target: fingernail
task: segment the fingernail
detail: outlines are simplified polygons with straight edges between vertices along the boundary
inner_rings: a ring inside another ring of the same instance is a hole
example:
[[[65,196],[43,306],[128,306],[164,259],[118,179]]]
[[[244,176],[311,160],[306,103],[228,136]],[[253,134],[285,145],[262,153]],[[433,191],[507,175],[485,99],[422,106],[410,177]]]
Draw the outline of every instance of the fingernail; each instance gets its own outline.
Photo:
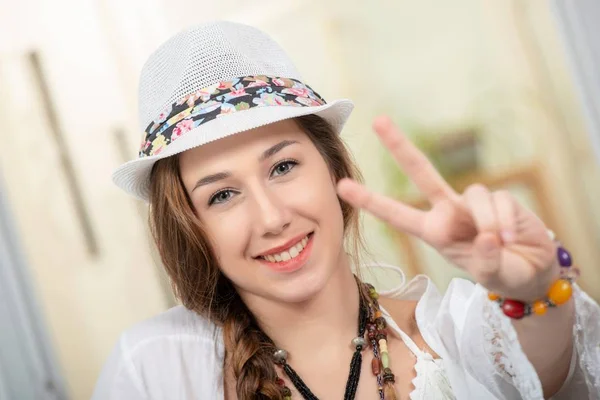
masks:
[[[501,234],[502,240],[506,243],[511,243],[515,241],[515,236],[514,232],[510,231],[502,231]]]

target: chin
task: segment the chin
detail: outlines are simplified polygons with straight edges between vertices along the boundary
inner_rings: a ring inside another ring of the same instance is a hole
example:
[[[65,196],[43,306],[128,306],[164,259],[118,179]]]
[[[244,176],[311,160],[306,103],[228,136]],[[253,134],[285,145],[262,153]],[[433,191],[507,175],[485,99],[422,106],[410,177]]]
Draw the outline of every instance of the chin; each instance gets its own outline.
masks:
[[[300,303],[308,301],[318,295],[327,285],[329,279],[332,274],[322,268],[315,268],[315,271],[301,271],[297,276],[291,277],[282,282],[278,282],[276,290],[270,290],[269,295],[275,300],[288,303]]]
[[[263,270],[262,288],[263,296],[275,301],[287,303],[300,303],[305,302],[313,298],[326,289],[329,282],[336,274],[337,262],[327,255],[323,254],[313,254],[302,267],[292,272],[286,273],[273,272],[272,270]]]
[[[336,240],[328,240],[329,246],[323,247],[320,242],[319,231],[315,235],[315,246],[312,255],[303,266],[299,269],[290,273],[277,273],[272,276],[271,271],[264,271],[270,276],[263,281],[269,282],[269,286],[263,286],[267,292],[267,296],[274,300],[289,303],[300,303],[308,301],[315,297],[320,293],[327,289],[332,279],[340,279],[340,268],[344,268],[343,264],[339,258],[345,253],[338,254],[328,251],[333,248],[337,248],[336,244]],[[342,248],[341,235],[340,236],[339,248]]]

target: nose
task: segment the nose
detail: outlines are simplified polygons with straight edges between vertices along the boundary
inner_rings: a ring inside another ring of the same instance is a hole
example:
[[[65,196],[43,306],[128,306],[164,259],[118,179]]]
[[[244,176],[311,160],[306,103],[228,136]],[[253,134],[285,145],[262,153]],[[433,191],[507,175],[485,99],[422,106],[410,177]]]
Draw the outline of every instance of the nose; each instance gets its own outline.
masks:
[[[254,203],[256,207],[254,214],[255,218],[255,226],[259,235],[263,236],[275,236],[282,233],[290,224],[291,220],[291,213],[280,193],[278,193],[272,188],[262,186],[254,191]]]

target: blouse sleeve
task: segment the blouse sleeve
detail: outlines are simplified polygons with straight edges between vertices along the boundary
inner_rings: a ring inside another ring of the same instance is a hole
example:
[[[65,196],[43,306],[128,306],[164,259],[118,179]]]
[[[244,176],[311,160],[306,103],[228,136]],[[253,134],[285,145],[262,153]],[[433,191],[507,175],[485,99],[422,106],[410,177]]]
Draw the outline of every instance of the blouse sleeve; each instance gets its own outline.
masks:
[[[458,398],[481,398],[543,400],[543,391],[538,375],[521,347],[515,330],[509,318],[505,316],[498,307],[487,299],[487,293],[484,288],[463,279],[454,279],[443,297],[427,294],[437,290],[428,287],[417,308],[417,320],[424,338],[443,359],[449,376],[455,382],[465,382],[459,387],[452,387]],[[600,306],[574,284],[576,319],[574,326],[574,354],[569,375],[561,389],[551,400],[580,399],[600,400]]]
[[[147,400],[148,398],[139,377],[136,373],[134,364],[128,356],[125,345],[125,338],[123,334],[122,336],[110,355],[104,366],[98,379],[91,400]]]
[[[559,392],[554,396],[552,400],[585,399],[600,400],[600,309],[597,303],[592,299],[575,284],[574,296],[577,313],[574,328],[574,355],[569,377]]]

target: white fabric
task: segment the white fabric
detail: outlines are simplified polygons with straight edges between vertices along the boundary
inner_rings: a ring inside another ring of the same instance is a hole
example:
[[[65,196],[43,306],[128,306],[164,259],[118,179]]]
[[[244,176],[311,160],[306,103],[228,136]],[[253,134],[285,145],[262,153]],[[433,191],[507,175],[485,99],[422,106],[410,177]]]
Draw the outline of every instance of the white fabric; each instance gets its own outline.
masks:
[[[543,400],[540,381],[516,339],[516,334],[509,319],[502,315],[487,298],[486,291],[481,287],[463,279],[454,279],[443,297],[426,276],[418,276],[401,289],[389,291],[395,299],[417,299],[416,320],[424,340],[442,359],[434,361],[430,355],[418,349],[406,335],[398,333],[417,356],[415,387],[410,399],[448,400],[453,399]],[[95,389],[93,400],[152,400],[223,399],[223,347],[220,329],[196,314],[180,306],[171,309],[134,327],[123,334],[105,366]],[[577,316],[574,328],[576,351],[572,360],[571,372],[563,387],[553,400],[580,399],[600,400],[600,307],[576,286],[574,293]],[[397,325],[386,315],[391,328],[399,332]]]
[[[416,375],[412,382],[415,389],[410,394],[410,400],[455,400],[454,394],[445,370],[442,359],[434,359],[431,354],[418,348],[417,344],[404,332],[403,332],[383,307],[381,307],[384,316],[389,326],[401,339],[416,358],[415,366],[414,367]]]
[[[294,64],[285,52],[271,37],[256,28],[241,24],[223,21],[218,21],[197,25],[184,30],[169,39],[156,50],[145,63],[141,73],[139,87],[139,114],[140,134],[166,109],[182,98],[219,82],[226,82],[236,78],[260,75],[302,80]],[[156,161],[227,136],[283,120],[311,114],[320,116],[330,123],[336,132],[340,133],[354,106],[350,100],[340,99],[321,106],[308,107],[274,106],[250,109],[220,116],[187,132],[156,155],[131,160],[117,168],[113,174],[113,182],[126,192],[144,201],[148,201],[149,177],[152,167]]]

